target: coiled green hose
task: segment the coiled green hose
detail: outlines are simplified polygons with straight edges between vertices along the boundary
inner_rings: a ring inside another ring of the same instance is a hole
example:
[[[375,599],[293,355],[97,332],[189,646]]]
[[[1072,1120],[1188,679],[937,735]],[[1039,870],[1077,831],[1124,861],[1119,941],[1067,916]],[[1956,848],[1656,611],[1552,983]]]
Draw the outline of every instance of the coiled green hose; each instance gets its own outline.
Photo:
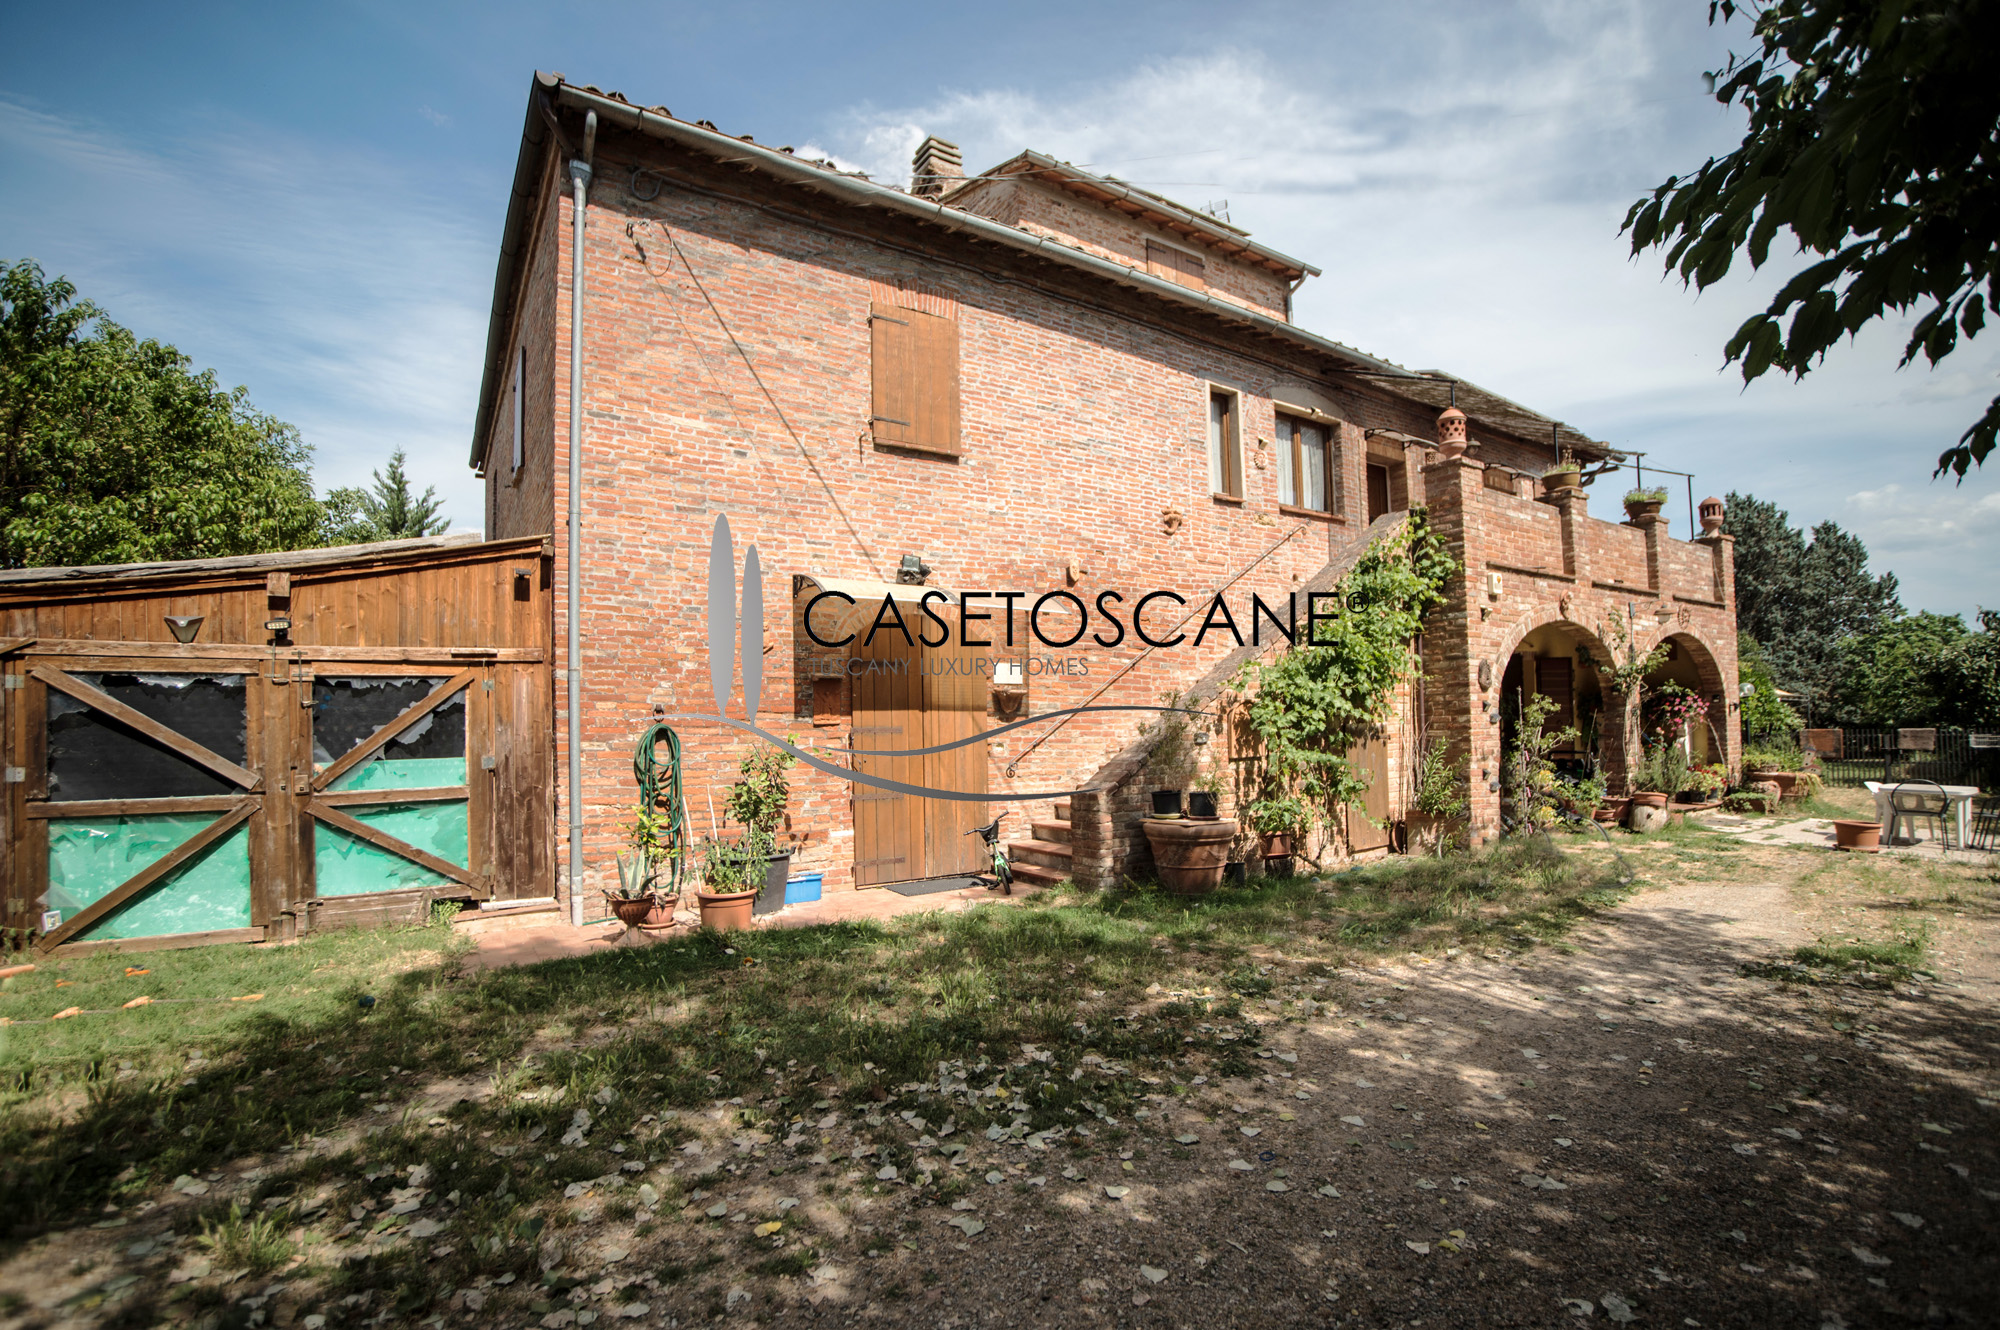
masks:
[[[682,747],[676,731],[663,724],[654,723],[640,736],[634,755],[633,768],[640,795],[639,806],[642,813],[653,812],[662,824],[658,840],[670,872],[671,894],[678,896],[687,847],[686,814],[682,783]],[[661,741],[665,741],[667,752],[665,763],[661,764],[656,748]]]

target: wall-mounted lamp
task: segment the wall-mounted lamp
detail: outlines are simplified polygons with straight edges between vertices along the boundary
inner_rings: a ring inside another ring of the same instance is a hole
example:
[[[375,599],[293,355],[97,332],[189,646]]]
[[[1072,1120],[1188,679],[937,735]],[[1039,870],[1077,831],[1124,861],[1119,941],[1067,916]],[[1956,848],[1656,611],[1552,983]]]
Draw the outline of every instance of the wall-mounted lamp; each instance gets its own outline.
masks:
[[[267,620],[264,624],[265,631],[276,634],[283,634],[288,633],[292,626],[292,620],[286,616]]]
[[[906,554],[901,557],[897,573],[897,583],[905,585],[923,585],[933,569],[923,563],[919,556],[912,554]]]
[[[175,640],[183,644],[191,643],[196,639],[206,616],[194,615],[182,616],[168,615],[164,618]]]
[[[1497,600],[1502,594],[1502,578],[1498,572],[1488,572],[1486,589],[1489,597]]]

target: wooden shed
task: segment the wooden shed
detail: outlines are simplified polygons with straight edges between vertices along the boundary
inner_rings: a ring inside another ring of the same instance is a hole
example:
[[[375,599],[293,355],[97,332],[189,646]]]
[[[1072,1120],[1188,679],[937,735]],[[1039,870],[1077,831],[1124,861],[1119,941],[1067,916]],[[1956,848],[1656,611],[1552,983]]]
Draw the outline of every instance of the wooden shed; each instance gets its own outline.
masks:
[[[0,721],[6,780],[0,814],[6,878],[0,913],[9,945],[69,950],[279,940],[328,924],[420,917],[433,899],[513,900],[554,896],[550,550],[544,538],[483,542],[469,535],[187,562],[0,571]]]

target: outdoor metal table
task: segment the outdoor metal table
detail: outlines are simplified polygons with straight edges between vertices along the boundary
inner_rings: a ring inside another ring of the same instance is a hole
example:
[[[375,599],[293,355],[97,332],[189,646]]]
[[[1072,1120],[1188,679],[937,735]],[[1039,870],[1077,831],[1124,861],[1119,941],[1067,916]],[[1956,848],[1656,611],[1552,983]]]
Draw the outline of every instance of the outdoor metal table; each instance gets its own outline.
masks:
[[[1956,844],[1960,849],[1969,846],[1970,816],[1971,801],[1981,792],[1977,786],[1936,786],[1949,799],[1956,826]],[[1906,784],[1915,789],[1930,788],[1930,782],[1900,782],[1887,784],[1868,780],[1864,785],[1874,798],[1878,821],[1887,832],[1891,822],[1890,798],[1892,791]]]

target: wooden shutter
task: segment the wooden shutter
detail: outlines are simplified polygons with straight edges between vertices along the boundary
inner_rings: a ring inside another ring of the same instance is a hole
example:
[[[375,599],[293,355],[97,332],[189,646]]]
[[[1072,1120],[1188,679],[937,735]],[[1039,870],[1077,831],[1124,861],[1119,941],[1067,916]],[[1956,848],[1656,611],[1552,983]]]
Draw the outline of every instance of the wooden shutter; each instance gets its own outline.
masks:
[[[1146,247],[1148,269],[1153,274],[1197,290],[1205,289],[1205,263],[1201,257],[1156,242],[1148,241]]]
[[[871,313],[873,359],[872,436],[879,444],[956,456],[961,452],[957,321],[898,306],[876,303]]]

